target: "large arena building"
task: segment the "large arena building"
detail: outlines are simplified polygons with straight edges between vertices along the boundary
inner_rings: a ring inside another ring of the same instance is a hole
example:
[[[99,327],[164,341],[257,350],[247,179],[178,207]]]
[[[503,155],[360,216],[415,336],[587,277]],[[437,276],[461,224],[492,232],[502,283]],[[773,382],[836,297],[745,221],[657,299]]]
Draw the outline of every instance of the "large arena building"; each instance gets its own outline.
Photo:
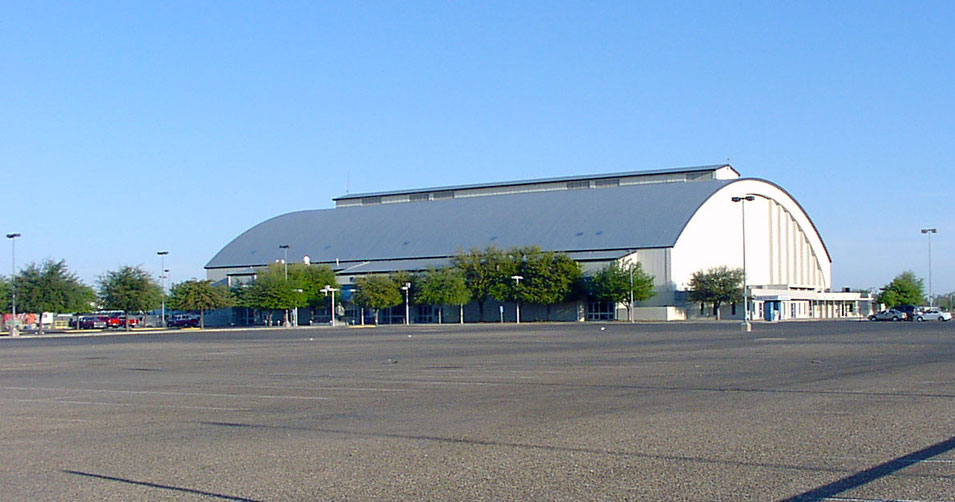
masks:
[[[743,267],[744,256],[752,319],[772,320],[853,317],[868,313],[868,300],[855,293],[831,291],[831,256],[808,214],[786,190],[767,180],[741,177],[732,166],[720,165],[344,195],[334,200],[336,208],[286,213],[254,226],[225,246],[206,266],[208,279],[233,285],[250,281],[260,269],[277,260],[329,265],[336,271],[345,299],[358,275],[421,270],[449,265],[451,257],[459,250],[529,246],[565,253],[582,265],[586,275],[614,261],[624,264],[638,262],[655,280],[655,296],[634,308],[637,320],[679,320],[714,315],[709,306],[688,302],[688,284],[694,272],[718,266]],[[626,319],[625,307],[581,300],[551,311],[560,320]],[[515,309],[491,304],[480,320],[476,304],[464,309],[465,321],[498,321],[501,309],[512,322]],[[543,319],[545,309],[522,305],[521,322]],[[431,306],[416,306],[412,318],[419,323],[432,320]],[[743,318],[743,307],[732,304],[722,307],[722,318]],[[449,309],[449,321],[456,321],[457,309]],[[394,312],[403,317],[404,306]]]

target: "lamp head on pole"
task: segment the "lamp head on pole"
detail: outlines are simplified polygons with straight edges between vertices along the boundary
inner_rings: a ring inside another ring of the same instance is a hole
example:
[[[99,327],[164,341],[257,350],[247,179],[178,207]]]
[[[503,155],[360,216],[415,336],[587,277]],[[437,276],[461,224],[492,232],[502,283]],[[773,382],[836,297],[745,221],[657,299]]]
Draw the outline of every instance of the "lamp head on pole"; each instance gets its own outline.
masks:
[[[164,256],[169,254],[169,251],[157,251],[157,255]]]
[[[19,233],[10,233],[6,234],[6,237],[10,239],[14,239],[19,237],[22,235]]]
[[[937,233],[937,232],[936,228],[927,228],[925,229],[921,229],[921,233],[924,234]]]

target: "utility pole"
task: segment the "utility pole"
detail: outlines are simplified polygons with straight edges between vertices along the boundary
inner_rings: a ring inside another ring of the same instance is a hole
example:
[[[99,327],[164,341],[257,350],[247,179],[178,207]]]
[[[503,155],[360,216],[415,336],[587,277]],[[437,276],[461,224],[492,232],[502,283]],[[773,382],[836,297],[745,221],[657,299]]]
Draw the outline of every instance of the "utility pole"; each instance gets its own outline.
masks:
[[[742,329],[747,332],[751,332],[751,325],[749,319],[749,313],[747,287],[746,251],[745,214],[745,202],[755,200],[754,195],[747,195],[743,197],[732,197],[731,201],[741,203],[742,221],[742,247],[743,269],[743,286],[744,320],[742,324]]]
[[[162,301],[161,312],[160,327],[166,327],[165,312],[165,298],[166,294],[165,285],[166,271],[164,264],[164,257],[170,253],[165,250],[162,251],[158,251],[156,255],[160,255],[161,259],[161,274],[160,272],[161,285]]]
[[[515,281],[515,293],[516,315],[516,323],[519,324],[520,322],[520,301],[516,294],[517,292],[517,288],[519,288],[520,281],[524,278],[520,275],[514,275],[510,277]]]
[[[15,263],[15,242],[16,238],[20,237],[21,233],[10,233],[5,236],[11,240],[12,252],[11,290],[12,323],[13,324],[9,331],[10,336],[14,337],[19,336],[19,332],[16,315],[16,287],[15,276],[16,272]],[[41,327],[42,325],[42,312],[41,314]]]

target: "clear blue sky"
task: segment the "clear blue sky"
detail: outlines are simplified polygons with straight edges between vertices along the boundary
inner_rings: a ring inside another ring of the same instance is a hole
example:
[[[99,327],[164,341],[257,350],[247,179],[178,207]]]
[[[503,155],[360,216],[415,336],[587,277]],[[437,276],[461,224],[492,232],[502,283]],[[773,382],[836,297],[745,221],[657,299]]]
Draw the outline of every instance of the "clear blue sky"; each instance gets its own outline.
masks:
[[[3,189],[0,231],[24,234],[17,242],[17,265],[61,258],[86,282],[122,265],[140,265],[159,275],[158,249],[170,250],[167,263],[173,282],[204,276],[203,265],[234,237],[259,222],[289,211],[332,207],[333,196],[358,192],[711,164],[729,161],[742,175],[770,179],[790,191],[813,218],[832,254],[834,287],[879,287],[907,268],[927,278],[927,243],[919,228],[937,226],[932,243],[934,292],[955,291],[953,206],[955,150],[955,2],[449,2],[28,2],[0,0],[0,176]],[[10,245],[0,246],[0,273],[9,274]]]

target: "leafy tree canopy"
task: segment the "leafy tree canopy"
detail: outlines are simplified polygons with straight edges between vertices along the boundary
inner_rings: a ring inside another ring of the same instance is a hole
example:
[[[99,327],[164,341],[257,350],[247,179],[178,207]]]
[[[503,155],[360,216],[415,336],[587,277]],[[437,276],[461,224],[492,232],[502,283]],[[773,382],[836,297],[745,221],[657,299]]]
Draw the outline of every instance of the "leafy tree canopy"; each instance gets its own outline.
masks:
[[[639,302],[651,298],[655,293],[653,289],[654,276],[644,272],[640,263],[633,265],[622,265],[615,261],[597,272],[594,276],[592,282],[593,294],[598,300],[617,303],[629,303],[632,291],[634,301]],[[632,273],[632,290],[631,289],[631,271]]]
[[[11,292],[12,292],[10,280],[4,276],[0,276],[0,312],[5,313],[11,313]]]
[[[285,310],[305,305],[306,297],[304,291],[300,292],[297,284],[290,280],[285,280],[284,271],[277,272],[271,269],[263,273],[258,274],[251,285],[243,289],[238,304],[259,310]]]
[[[140,267],[124,266],[117,270],[108,272],[99,278],[99,298],[104,308],[121,310],[125,312],[146,311],[157,307],[161,304],[162,294],[161,287]],[[130,323],[125,323],[128,331]]]
[[[471,298],[471,293],[467,286],[463,273],[459,270],[454,268],[443,268],[441,269],[428,269],[421,277],[417,284],[416,298],[419,303],[431,305],[462,305],[468,303]]]
[[[877,301],[888,306],[909,304],[914,305],[920,305],[924,302],[925,296],[923,279],[919,278],[911,271],[905,271],[894,278],[890,283],[883,287],[877,297]]]
[[[18,311],[26,312],[58,312],[62,313],[87,311],[91,309],[91,303],[95,301],[95,293],[92,288],[82,283],[75,274],[71,273],[63,260],[57,261],[47,260],[40,265],[30,264],[20,271],[15,278]]]
[[[204,328],[204,311],[230,306],[233,302],[228,289],[224,286],[214,284],[208,280],[199,280],[193,279],[173,285],[170,289],[169,305],[174,309],[185,310],[200,310],[200,328]]]
[[[490,287],[490,296],[501,301],[507,300],[550,305],[567,300],[573,291],[574,284],[579,281],[582,274],[579,265],[564,254],[543,251],[537,246],[509,249],[497,267],[496,282]],[[515,280],[513,276],[520,276],[521,280]]]
[[[354,303],[364,307],[374,308],[376,324],[378,317],[378,313],[380,309],[392,307],[403,303],[403,297],[395,282],[387,276],[383,275],[369,275],[358,278],[356,282],[357,289],[353,296]]]
[[[404,296],[405,292],[401,289],[404,285],[410,283],[411,286],[408,292],[408,300],[410,304],[416,304],[420,302],[417,299],[417,293],[419,288],[418,284],[420,277],[416,274],[406,271],[397,271],[389,274],[388,276],[398,289],[402,297],[402,303],[404,300]]]
[[[304,303],[311,307],[327,307],[332,299],[321,290],[327,286],[338,288],[338,284],[334,271],[327,265],[308,265],[296,263],[289,265],[289,280],[293,285],[293,289],[301,289]],[[335,299],[337,304],[341,303],[341,295],[336,295]]]
[[[501,269],[505,264],[505,253],[498,248],[492,246],[482,250],[474,248],[468,251],[459,251],[451,260],[453,267],[462,273],[472,298],[477,301],[480,313],[480,318],[484,319],[484,309],[486,301],[491,297],[491,291],[494,286],[499,283],[506,272]]]
[[[725,266],[721,266],[702,271],[697,271],[692,274],[689,286],[691,290],[689,296],[690,300],[706,303],[712,303],[716,316],[720,317],[719,308],[722,303],[742,302],[743,298],[742,284],[743,280],[743,270],[739,268],[731,269]]]

